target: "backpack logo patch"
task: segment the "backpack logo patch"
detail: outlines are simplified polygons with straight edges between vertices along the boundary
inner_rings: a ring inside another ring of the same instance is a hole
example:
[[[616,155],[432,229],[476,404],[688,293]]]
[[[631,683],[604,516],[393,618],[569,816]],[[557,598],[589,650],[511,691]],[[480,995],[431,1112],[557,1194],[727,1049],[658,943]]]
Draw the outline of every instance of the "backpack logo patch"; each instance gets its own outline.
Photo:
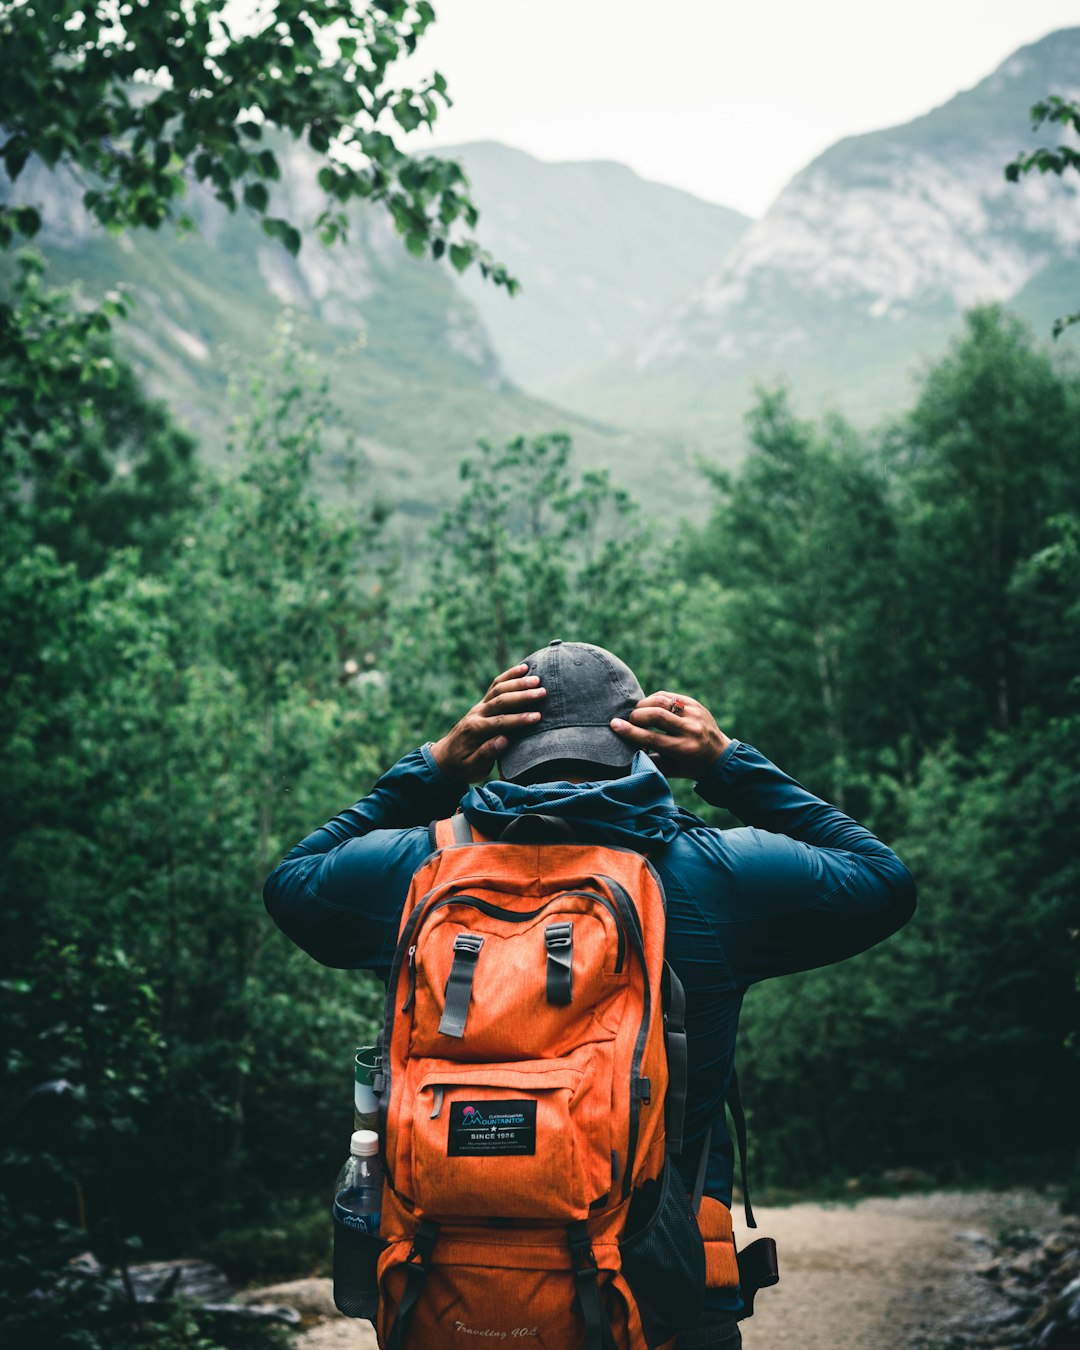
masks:
[[[447,1157],[481,1156],[536,1155],[536,1102],[529,1100],[505,1100],[501,1101],[485,1101],[478,1105],[466,1102],[451,1103],[449,1123]]]

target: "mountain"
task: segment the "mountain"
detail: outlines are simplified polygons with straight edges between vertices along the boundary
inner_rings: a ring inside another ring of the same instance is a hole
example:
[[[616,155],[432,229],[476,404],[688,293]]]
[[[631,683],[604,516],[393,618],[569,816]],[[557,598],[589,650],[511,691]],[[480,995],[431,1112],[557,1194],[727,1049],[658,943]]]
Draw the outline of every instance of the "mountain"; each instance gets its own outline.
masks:
[[[327,478],[340,473],[340,451],[352,440],[365,458],[365,487],[411,515],[428,516],[453,488],[458,460],[477,441],[563,429],[573,436],[582,468],[606,467],[654,511],[674,518],[701,507],[695,455],[732,463],[744,450],[741,422],[757,382],[788,376],[803,408],[827,405],[867,422],[909,400],[912,367],[939,354],[965,307],[982,299],[1002,299],[1047,333],[1052,317],[1080,306],[1080,176],[1005,183],[1003,165],[1032,142],[1027,109],[1048,92],[1080,96],[1080,27],[1023,48],[978,86],[904,126],[850,138],[833,146],[794,178],[757,223],[607,163],[549,164],[491,142],[443,150],[464,161],[481,208],[480,236],[524,283],[516,300],[471,275],[409,257],[380,211],[356,210],[348,245],[327,252],[310,235],[294,261],[246,215],[230,216],[194,184],[187,203],[200,229],[186,238],[133,230],[114,238],[84,216],[74,179],[30,164],[18,182],[20,199],[43,203],[46,226],[40,241],[54,282],[79,281],[91,295],[127,282],[136,302],[121,337],[152,390],[166,398],[214,455],[226,441],[229,375],[264,363],[275,325],[289,323],[290,341],[313,354],[343,415],[328,430]],[[309,222],[319,209],[310,151],[285,145],[278,213]],[[0,281],[12,261],[0,255]]]
[[[349,442],[362,456],[365,488],[411,515],[427,516],[452,491],[460,458],[482,437],[495,441],[556,430],[570,432],[582,468],[609,467],[621,485],[665,508],[680,503],[679,481],[691,478],[693,448],[677,437],[639,435],[580,417],[520,390],[505,370],[530,365],[498,350],[480,313],[512,317],[492,320],[501,335],[517,324],[523,351],[535,330],[538,349],[573,348],[589,289],[601,294],[582,361],[614,351],[614,332],[641,332],[624,316],[644,307],[652,318],[706,268],[708,220],[720,222],[720,250],[742,218],[641,180],[615,165],[548,166],[500,146],[469,147],[470,171],[492,178],[493,214],[506,216],[518,191],[534,222],[519,237],[492,230],[491,244],[526,280],[527,291],[514,300],[476,276],[460,281],[449,267],[410,258],[383,211],[357,208],[347,244],[327,251],[309,234],[294,260],[246,214],[230,215],[194,183],[184,204],[199,228],[189,236],[133,230],[113,237],[86,215],[75,178],[30,161],[17,183],[17,195],[0,173],[0,195],[41,205],[45,226],[35,243],[48,257],[50,284],[76,284],[93,297],[124,283],[133,299],[131,315],[119,328],[122,344],[152,392],[165,399],[213,458],[221,454],[231,413],[229,383],[265,365],[276,325],[289,324],[291,341],[313,355],[343,416],[325,432],[328,489],[341,472],[341,452]],[[320,205],[311,153],[298,144],[276,146],[283,167],[274,210],[300,222],[314,219]],[[662,245],[676,212],[695,244],[697,262],[671,255],[651,270],[644,265],[644,245]],[[553,260],[567,286],[545,286],[540,258],[546,233],[552,240]],[[576,185],[577,215],[554,185],[562,168]],[[610,240],[621,228],[624,251],[612,267]],[[651,467],[659,455],[672,471],[658,485]],[[614,294],[619,269],[639,281]],[[497,165],[514,166],[499,192]],[[0,254],[0,281],[11,272],[11,259]],[[621,213],[634,215],[635,231],[617,223]],[[529,166],[535,168],[540,185],[528,189]]]
[[[1047,332],[1052,317],[1080,303],[1080,177],[1030,178],[1015,186],[1004,181],[1003,166],[1032,141],[1028,109],[1049,92],[1080,96],[1080,28],[1069,28],[1021,49],[978,85],[912,123],[839,141],[795,177],[762,219],[749,227],[716,269],[621,359],[552,391],[578,411],[643,423],[721,428],[733,425],[748,402],[752,381],[788,377],[803,400],[816,397],[858,418],[874,417],[910,396],[910,371],[920,359],[935,355],[956,327],[961,310],[981,301],[1002,300]]]
[[[476,142],[437,150],[438,154],[463,162],[482,212],[478,233],[482,242],[514,271],[523,289],[513,300],[483,282],[475,271],[464,274],[460,284],[487,327],[504,372],[521,388],[543,396],[586,369],[610,360],[649,335],[658,320],[710,272],[750,225],[750,218],[677,189],[644,180],[626,166],[610,162],[545,163],[524,152],[493,142]]]

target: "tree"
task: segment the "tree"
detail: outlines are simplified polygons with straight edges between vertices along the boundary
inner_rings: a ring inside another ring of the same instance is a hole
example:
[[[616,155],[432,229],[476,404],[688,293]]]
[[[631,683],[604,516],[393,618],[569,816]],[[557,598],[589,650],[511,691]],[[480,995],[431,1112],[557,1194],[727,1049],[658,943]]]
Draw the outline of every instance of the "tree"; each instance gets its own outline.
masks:
[[[1020,154],[1004,168],[1006,180],[1015,183],[1036,168],[1040,173],[1053,173],[1060,177],[1069,169],[1080,172],[1080,151],[1061,142],[1057,147],[1040,147],[1032,151]],[[1030,112],[1033,130],[1037,130],[1045,123],[1058,123],[1080,134],[1080,102],[1054,95],[1050,95],[1032,106]],[[1053,335],[1056,339],[1070,326],[1080,321],[1080,310],[1054,320]]]
[[[952,736],[963,751],[975,749],[991,727],[1006,731],[1018,725],[1026,707],[1040,704],[1040,687],[1026,676],[1022,653],[1022,603],[1012,589],[1017,566],[1051,542],[1047,522],[1054,516],[1080,507],[1078,389],[1075,379],[1059,372],[1020,321],[992,305],[969,313],[963,335],[925,377],[916,405],[899,426],[896,458],[904,644],[900,675],[905,720],[924,749]]]
[[[486,687],[495,673],[558,636],[612,647],[634,667],[642,681],[677,678],[670,654],[678,650],[679,602],[672,588],[680,589],[667,552],[658,546],[636,503],[603,473],[575,470],[569,437],[554,433],[529,439],[520,437],[501,447],[485,443],[461,464],[462,491],[433,530],[422,560],[421,585],[389,616],[393,640],[388,668],[393,707],[411,710],[412,720],[397,718],[402,749],[432,734],[433,725],[450,724]]]
[[[81,0],[0,0],[0,127],[6,135],[0,154],[13,182],[33,154],[51,168],[66,164],[85,179],[84,205],[107,227],[159,227],[167,220],[190,226],[180,207],[189,176],[207,184],[230,212],[244,204],[295,255],[302,244],[298,223],[273,213],[273,185],[281,173],[273,132],[306,141],[322,162],[316,175],[326,203],[315,225],[325,243],[344,236],[346,204],[359,199],[388,209],[411,254],[449,258],[460,271],[474,262],[497,283],[514,290],[517,283],[468,234],[479,218],[460,165],[432,156],[417,158],[400,150],[394,134],[434,124],[440,105],[449,103],[444,79],[437,73],[416,87],[395,87],[389,72],[396,61],[413,50],[435,16],[428,0],[268,0],[244,18],[228,0],[135,0],[125,5],[102,5]],[[0,245],[35,233],[41,222],[36,207],[0,205]]]
[[[1015,1174],[1017,1166],[1055,1180],[1076,1146],[1070,1107],[1080,1089],[1078,1066],[1065,1040],[1078,1032],[1076,902],[1080,840],[1074,803],[1080,784],[1080,717],[1029,720],[1020,734],[993,733],[970,759],[947,748],[927,753],[913,782],[899,789],[898,813],[906,823],[890,840],[917,878],[920,912],[901,934],[853,961],[757,986],[746,999],[740,1034],[741,1071],[768,1180],[801,1185],[873,1173],[884,1167],[915,1166],[948,1181]]]
[[[705,701],[731,710],[735,732],[745,734],[796,774],[806,776],[841,805],[866,766],[866,753],[892,738],[896,703],[890,650],[895,641],[894,586],[895,529],[882,475],[848,427],[835,420],[822,428],[796,417],[785,389],[762,391],[747,420],[753,449],[736,478],[712,473],[716,501],[708,526],[688,536],[682,564],[690,581],[709,578],[723,589],[723,603],[710,666],[716,686]]]

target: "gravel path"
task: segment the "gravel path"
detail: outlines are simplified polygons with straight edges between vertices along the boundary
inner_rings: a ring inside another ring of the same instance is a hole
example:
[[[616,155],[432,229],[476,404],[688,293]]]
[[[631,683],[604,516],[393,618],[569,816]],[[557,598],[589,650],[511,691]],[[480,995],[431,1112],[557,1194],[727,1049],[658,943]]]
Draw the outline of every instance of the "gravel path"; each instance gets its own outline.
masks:
[[[754,1318],[743,1324],[745,1350],[909,1350],[946,1342],[950,1321],[989,1314],[999,1299],[987,1282],[973,1273],[973,1267],[987,1257],[978,1235],[993,1238],[1004,1229],[1052,1227],[1058,1210],[1050,1201],[1027,1192],[916,1195],[892,1199],[872,1198],[853,1205],[826,1206],[803,1204],[758,1212],[760,1231],[777,1239],[782,1282],[759,1295]]]
[[[745,1350],[929,1350],[946,1342],[950,1321],[992,1313],[998,1295],[972,1269],[987,1255],[979,1235],[992,1238],[1007,1228],[1050,1229],[1058,1211],[1048,1199],[1026,1192],[995,1194],[980,1192],[867,1199],[852,1205],[800,1204],[785,1208],[758,1209],[759,1232],[777,1239],[782,1283],[759,1296],[755,1318],[743,1324]],[[297,1350],[377,1350],[370,1324],[335,1318],[311,1327],[296,1339]],[[282,1285],[276,1301],[289,1302]],[[756,1235],[743,1233],[740,1242]]]

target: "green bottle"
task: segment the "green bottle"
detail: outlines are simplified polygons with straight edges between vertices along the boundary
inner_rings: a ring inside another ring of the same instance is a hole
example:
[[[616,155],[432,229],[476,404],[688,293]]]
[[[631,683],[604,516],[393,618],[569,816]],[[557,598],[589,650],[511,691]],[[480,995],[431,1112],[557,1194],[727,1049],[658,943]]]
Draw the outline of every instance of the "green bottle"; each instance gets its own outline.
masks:
[[[382,1064],[378,1046],[367,1046],[359,1048],[355,1057],[354,1097],[354,1130],[378,1130],[378,1100],[373,1089],[374,1077]]]

